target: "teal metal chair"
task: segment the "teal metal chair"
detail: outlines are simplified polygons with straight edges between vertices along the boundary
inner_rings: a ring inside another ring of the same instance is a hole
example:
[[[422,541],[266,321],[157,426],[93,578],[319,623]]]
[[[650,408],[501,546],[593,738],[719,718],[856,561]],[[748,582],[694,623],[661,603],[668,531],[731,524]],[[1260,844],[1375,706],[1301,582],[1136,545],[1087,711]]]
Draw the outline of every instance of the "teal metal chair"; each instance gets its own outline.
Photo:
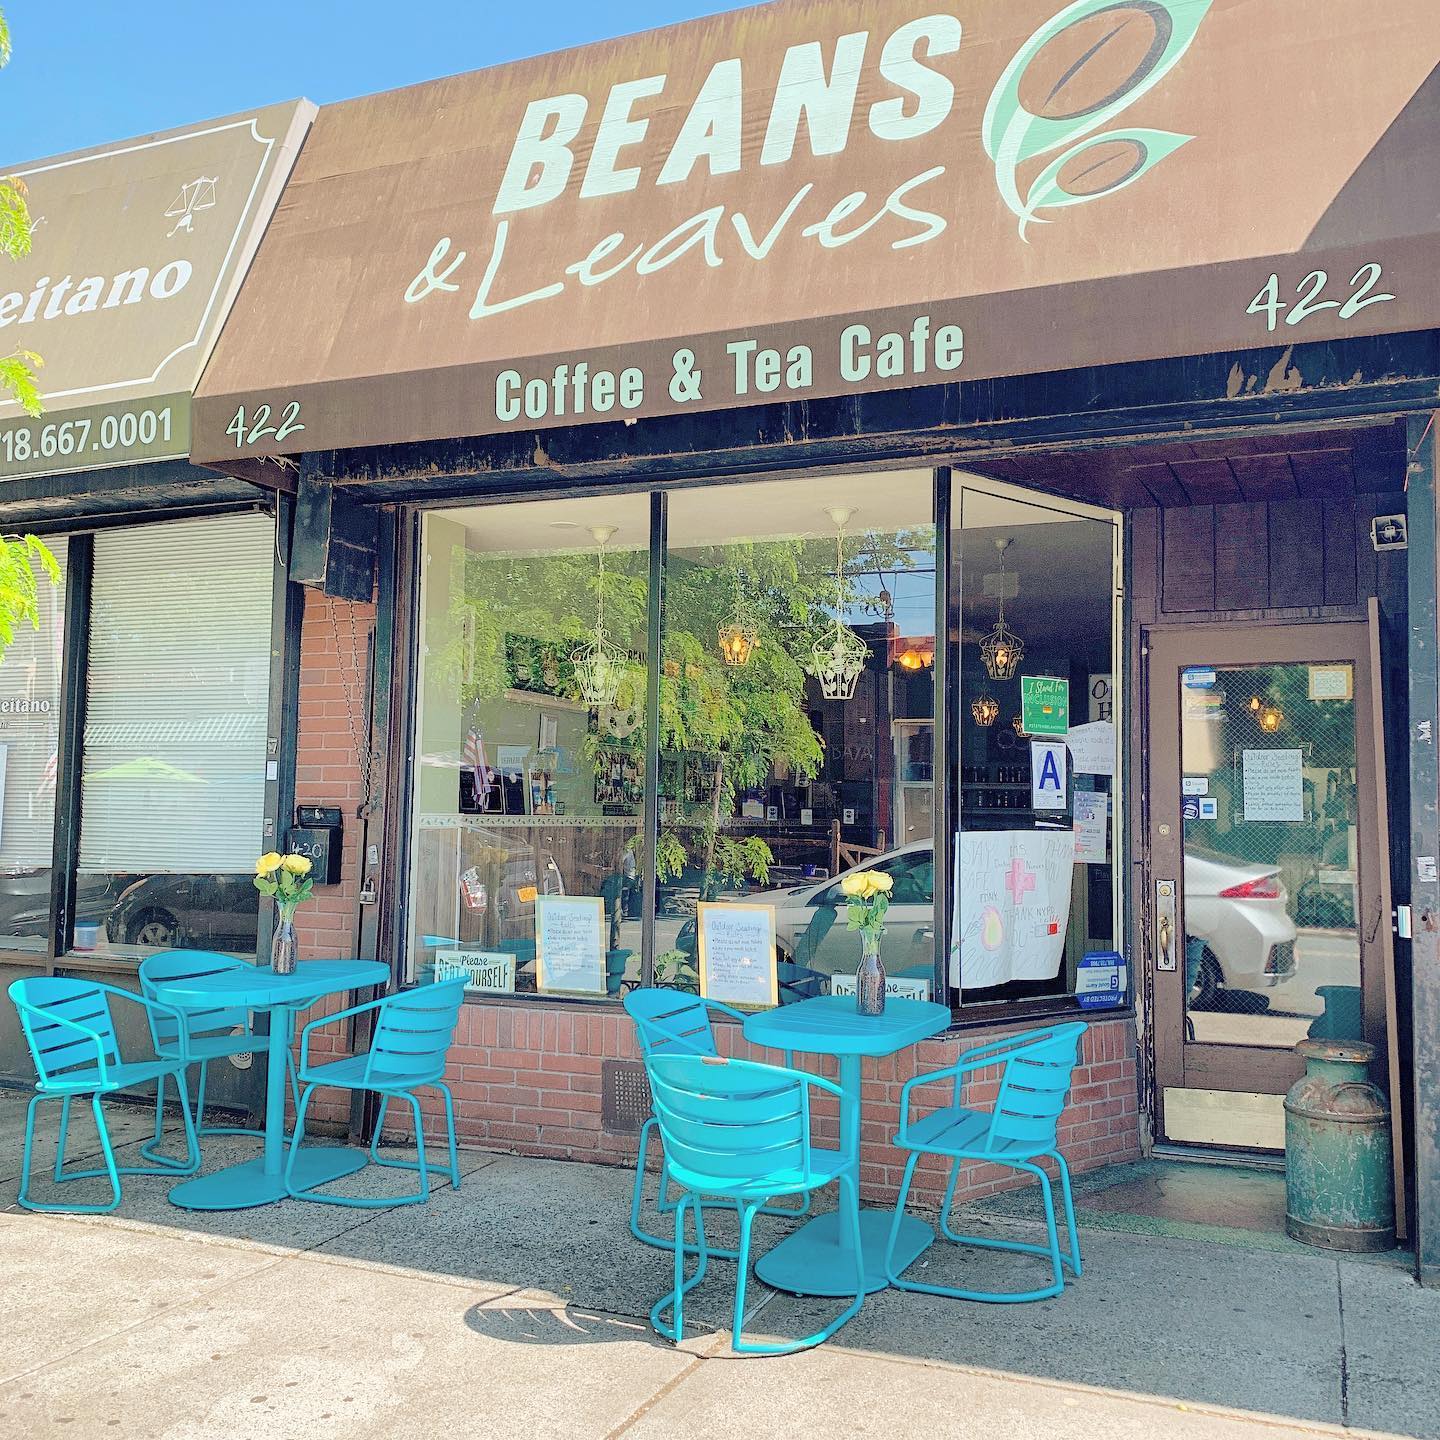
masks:
[[[682,1191],[674,1213],[674,1289],[655,1304],[650,1317],[656,1333],[679,1344],[683,1334],[683,1298],[703,1280],[710,1255],[704,1227],[705,1199],[722,1199],[736,1204],[740,1217],[738,1268],[732,1325],[732,1349],[738,1354],[786,1354],[813,1347],[828,1339],[859,1312],[866,1289],[859,1213],[858,1154],[814,1148],[810,1135],[810,1094],[819,1089],[841,1098],[841,1087],[803,1071],[712,1056],[673,1054],[647,1057],[646,1066],[670,1175]],[[744,1340],[743,1329],[753,1222],[768,1198],[779,1195],[808,1195],[831,1183],[837,1184],[842,1225],[848,1222],[855,1261],[855,1300],[819,1331],[795,1341],[771,1343]],[[693,1219],[699,1263],[692,1277],[684,1276],[686,1213]],[[673,1312],[669,1327],[661,1318],[667,1308]]]
[[[634,1023],[642,1059],[668,1054],[718,1055],[711,1018],[716,1012],[742,1022],[741,1012],[691,993],[660,987],[643,987],[627,993],[622,1003]],[[638,1241],[668,1250],[672,1241],[641,1228],[641,1218],[649,1145],[658,1123],[653,1113],[641,1127],[631,1205],[630,1230]],[[662,1215],[675,1212],[667,1163],[662,1151],[656,1210]],[[807,1195],[800,1209],[765,1207],[761,1213],[794,1217],[808,1214],[810,1202]],[[714,1249],[710,1253],[720,1258],[736,1259],[737,1252]],[[787,1066],[794,1063],[789,1051],[785,1057]]]
[[[191,1063],[200,1065],[195,1105],[196,1134],[201,1138],[210,1135],[240,1135],[264,1138],[264,1129],[204,1125],[203,1117],[210,1061],[243,1054],[268,1054],[271,1038],[254,1030],[251,1014],[243,1009],[214,1007],[203,1010],[184,1010],[183,1023]],[[254,968],[235,956],[197,950],[174,950],[152,955],[141,961],[138,971],[142,992],[149,1000],[160,1001],[165,983]],[[159,1054],[175,1054],[176,1036],[181,1027],[163,1010],[148,1011],[152,1040]],[[140,1147],[140,1153],[148,1159],[155,1159],[154,1149],[161,1139],[166,1076],[157,1083],[154,1138]],[[286,1052],[287,1071],[297,1112],[299,1099],[293,1060]]]
[[[915,1077],[903,1087],[900,1105],[901,1125],[895,1145],[911,1152],[905,1168],[887,1246],[886,1271],[890,1284],[902,1289],[981,1302],[1010,1303],[1044,1300],[1062,1293],[1066,1265],[1079,1278],[1082,1268],[1068,1166],[1057,1145],[1057,1126],[1067,1098],[1085,1024],[1077,1022],[1007,1038],[970,1050],[948,1069]],[[1053,1284],[1016,1293],[965,1290],[908,1279],[894,1269],[894,1249],[916,1165],[924,1153],[948,1157],[952,1162],[940,1215],[941,1233],[958,1244],[1032,1254],[1051,1260]],[[961,1166],[964,1161],[985,1162],[1024,1171],[1040,1180],[1049,1243],[1042,1245],[961,1235],[951,1229],[949,1218]],[[961,1107],[962,1081],[971,1072],[1001,1066],[1000,1088],[993,1110],[984,1112]],[[946,1079],[953,1080],[952,1104],[912,1121],[910,1111],[912,1089]],[[1069,1245],[1068,1255],[1060,1247],[1050,1178],[1037,1162],[1044,1157],[1055,1161],[1059,1174]]]
[[[194,1173],[200,1166],[199,1146],[189,1106],[184,1074],[190,1060],[180,1011],[114,986],[69,977],[35,977],[14,981],[7,990],[18,1014],[37,1073],[36,1091],[27,1110],[18,1203],[25,1209],[42,1212],[106,1213],[120,1206],[122,1176],[180,1176]],[[179,1094],[187,1150],[183,1162],[152,1156],[152,1168],[117,1165],[101,1102],[104,1095],[173,1077]],[[107,1203],[63,1205],[32,1200],[29,1193],[36,1109],[41,1100],[57,1098],[63,1101],[53,1178],[57,1185],[84,1178],[108,1177],[113,1194]],[[139,1061],[126,1060],[121,1053],[110,1007],[115,999],[144,1007],[149,1015],[163,1014],[177,1028],[174,1052]],[[64,1171],[72,1100],[88,1095],[104,1158],[103,1168]]]
[[[448,1175],[454,1189],[460,1185],[452,1093],[443,1079],[447,1055],[465,996],[464,978],[417,987],[315,1019],[303,1028],[300,1041],[299,1077],[304,1087],[299,1103],[285,1173],[287,1193],[306,1200],[358,1208],[376,1208],[426,1202],[430,1194],[430,1171]],[[377,1165],[419,1171],[419,1190],[400,1197],[356,1197],[328,1194],[316,1189],[299,1190],[294,1187],[294,1167],[304,1139],[304,1117],[316,1089],[323,1087],[373,1091],[383,1097],[370,1148],[370,1160]],[[309,1055],[311,1036],[318,1028],[375,1011],[373,1038],[369,1052],[322,1064],[312,1064]],[[398,1097],[409,1102],[414,1116],[417,1156],[415,1162],[383,1159],[378,1150],[389,1103]],[[439,1090],[444,1098],[448,1141],[448,1165],[427,1163],[422,1119],[416,1090],[429,1086]]]

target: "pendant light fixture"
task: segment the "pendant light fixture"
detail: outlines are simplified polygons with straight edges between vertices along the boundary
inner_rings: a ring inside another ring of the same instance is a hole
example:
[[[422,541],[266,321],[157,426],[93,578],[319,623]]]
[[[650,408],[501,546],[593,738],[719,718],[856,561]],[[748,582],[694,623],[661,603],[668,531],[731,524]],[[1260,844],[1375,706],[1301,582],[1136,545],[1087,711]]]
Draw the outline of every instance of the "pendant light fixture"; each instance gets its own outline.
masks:
[[[853,698],[860,675],[871,652],[867,644],[840,619],[845,607],[845,577],[843,543],[845,527],[854,512],[849,509],[836,507],[826,511],[836,530],[837,555],[835,616],[825,627],[813,647],[806,669],[819,681],[824,698],[828,700],[847,701]]]
[[[593,708],[613,707],[617,699],[627,664],[625,652],[612,640],[605,626],[605,547],[616,532],[617,526],[597,526],[590,529],[597,546],[597,610],[595,627],[589,640],[571,654],[571,659],[580,695],[585,704]]]
[[[998,719],[1000,711],[999,701],[987,693],[977,697],[970,703],[970,711],[975,724],[982,728],[988,728],[994,725]]]
[[[731,619],[718,630],[719,649],[724,664],[729,667],[740,668],[748,664],[758,644],[757,628],[744,614],[742,602],[742,577],[737,570],[734,602]]]
[[[1014,678],[1024,657],[1024,644],[1020,637],[1011,630],[1005,621],[1006,553],[1013,541],[1009,538],[995,541],[1000,558],[999,607],[997,623],[981,642],[980,649],[986,674],[994,681],[1008,681]]]

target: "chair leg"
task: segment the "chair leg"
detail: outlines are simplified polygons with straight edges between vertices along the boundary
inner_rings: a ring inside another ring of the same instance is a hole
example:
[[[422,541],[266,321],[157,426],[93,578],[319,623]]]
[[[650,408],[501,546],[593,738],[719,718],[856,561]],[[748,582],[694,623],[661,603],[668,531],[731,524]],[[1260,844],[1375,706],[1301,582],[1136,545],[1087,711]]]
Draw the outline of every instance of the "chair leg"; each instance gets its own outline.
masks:
[[[423,1132],[423,1117],[418,1098],[413,1091],[408,1096],[414,1116],[415,1136],[417,1155],[417,1166],[420,1180],[419,1201],[424,1202],[428,1201],[430,1193],[429,1167],[426,1162],[425,1147]]]
[[[1074,1208],[1069,1167],[1063,1155],[1057,1150],[1051,1153],[1057,1164],[1060,1178],[1062,1199],[1064,1206],[1070,1252],[1068,1256],[1062,1256],[1078,1279],[1083,1273],[1083,1267]]]
[[[445,1105],[450,1173],[452,1188],[458,1191],[462,1182],[458,1162],[458,1157],[453,1096],[448,1084],[441,1082],[437,1088],[441,1091]]]
[[[939,1213],[939,1228],[945,1237],[957,1243],[963,1243],[963,1238],[949,1228],[949,1221],[962,1163],[961,1159],[957,1157],[952,1163]]]
[[[157,1159],[156,1153],[163,1137],[163,1116],[164,1098],[167,1077],[163,1075],[156,1081],[155,1112],[153,1134],[151,1140],[140,1145],[139,1152],[146,1159]]]
[[[304,1133],[304,1118],[310,1100],[316,1088],[315,1084],[310,1084],[304,1090],[297,1108],[291,1142],[288,1151],[284,1173],[284,1181],[287,1194],[293,1197],[302,1198],[302,1192],[297,1192],[293,1186],[293,1169],[302,1145]]]
[[[748,1273],[752,1220],[761,1207],[752,1204],[745,1207],[742,1217],[739,1267],[732,1336],[732,1350],[737,1354],[782,1355],[813,1348],[831,1338],[860,1311],[866,1292],[858,1187],[854,1175],[842,1174],[838,1179],[840,1194],[839,1207],[843,1223],[847,1217],[852,1228],[851,1239],[856,1262],[856,1294],[854,1300],[836,1317],[818,1331],[795,1341],[768,1343],[743,1340],[742,1332],[744,1301]]]
[[[35,1113],[40,1101],[56,1097],[38,1091],[31,1099],[27,1112],[18,1203],[25,1210],[43,1213],[69,1213],[73,1214],[110,1213],[120,1204],[120,1181],[98,1094],[92,1097],[92,1106],[106,1164],[104,1168],[57,1176],[57,1183],[105,1175],[110,1181],[112,1197],[108,1202],[95,1204],[64,1204],[36,1201],[29,1194],[32,1169]],[[57,1141],[57,1172],[65,1153],[72,1094],[62,1095],[61,1129]]]
[[[650,1321],[657,1334],[677,1344],[683,1339],[683,1296],[700,1284],[706,1273],[709,1257],[704,1228],[703,1211],[699,1198],[687,1192],[681,1195],[675,1210],[675,1229],[673,1241],[674,1290],[657,1301],[650,1313]],[[689,1250],[684,1237],[684,1224],[687,1211],[693,1213],[696,1232],[697,1267],[694,1275],[687,1280],[684,1276],[684,1259]],[[664,1309],[673,1307],[673,1328],[668,1328],[660,1318]]]
[[[906,1290],[985,1303],[1020,1303],[1048,1299],[1061,1294],[1064,1285],[1062,1263],[1067,1259],[1060,1250],[1050,1180],[1042,1168],[1028,1162],[988,1157],[995,1161],[1039,1178],[1045,1212],[1048,1244],[1043,1245],[958,1234],[948,1225],[948,1210],[954,1194],[954,1179],[958,1169],[958,1159],[946,1191],[946,1207],[941,1216],[941,1227],[946,1237],[966,1246],[1034,1255],[1050,1260],[1054,1278],[1051,1285],[1024,1292],[985,1292],[935,1285],[908,1279],[893,1270],[893,1252],[905,1201],[920,1152],[912,1152],[905,1171],[887,1250],[887,1278],[894,1287]]]
[[[73,1097],[67,1093],[63,1098],[59,1133],[53,1175],[56,1184],[61,1182],[68,1137],[71,1101]]]
[[[379,1147],[389,1103],[392,1097],[389,1093],[381,1093],[381,1107],[377,1117],[370,1147],[370,1155],[372,1163],[385,1164],[379,1153]]]

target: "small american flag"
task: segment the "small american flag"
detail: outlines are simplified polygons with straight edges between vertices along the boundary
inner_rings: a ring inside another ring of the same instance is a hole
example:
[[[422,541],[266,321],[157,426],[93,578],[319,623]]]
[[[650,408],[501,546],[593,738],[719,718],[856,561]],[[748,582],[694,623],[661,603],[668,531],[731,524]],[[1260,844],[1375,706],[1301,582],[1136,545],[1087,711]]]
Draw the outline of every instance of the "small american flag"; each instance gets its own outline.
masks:
[[[477,729],[470,728],[467,733],[462,753],[462,764],[472,772],[475,801],[479,809],[487,808],[493,784],[493,772],[488,764],[483,737]]]

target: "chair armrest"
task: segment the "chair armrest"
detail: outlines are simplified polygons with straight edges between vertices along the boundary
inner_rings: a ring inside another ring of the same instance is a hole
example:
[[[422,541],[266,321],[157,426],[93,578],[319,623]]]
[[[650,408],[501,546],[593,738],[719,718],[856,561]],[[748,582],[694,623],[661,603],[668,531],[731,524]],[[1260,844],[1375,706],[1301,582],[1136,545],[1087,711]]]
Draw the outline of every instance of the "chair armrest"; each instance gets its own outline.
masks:
[[[187,1067],[190,1062],[188,1028],[185,1011],[178,1007],[110,984],[95,982],[95,988],[101,992],[144,1007],[151,1024],[152,1043],[159,1058],[177,1060]],[[175,1054],[161,1048],[156,1038],[152,1017],[158,1013],[164,1014],[176,1021],[178,1045]]]
[[[304,1068],[308,1063],[311,1032],[328,1025],[355,1017],[360,1014],[379,1008],[390,997],[380,997],[374,1000],[346,1008],[329,1014],[323,1015],[308,1023],[302,1028],[299,1039],[299,1066]]]
[[[963,1053],[955,1063],[942,1069],[918,1075],[903,1085],[899,1105],[901,1121],[897,1141],[904,1146],[909,1140],[911,1093],[913,1089],[949,1080],[953,1082],[951,1108],[958,1109],[960,1105],[963,1077],[972,1071],[983,1069],[1004,1059],[1007,1055],[1044,1037],[1033,1031],[985,1043]]]
[[[27,1011],[48,1024],[54,1024],[76,1032],[88,1039],[95,1047],[97,1067],[101,1083],[108,1083],[108,1070],[102,1038],[98,1032],[54,1012],[16,999],[12,995],[12,1000],[18,1011]]]

